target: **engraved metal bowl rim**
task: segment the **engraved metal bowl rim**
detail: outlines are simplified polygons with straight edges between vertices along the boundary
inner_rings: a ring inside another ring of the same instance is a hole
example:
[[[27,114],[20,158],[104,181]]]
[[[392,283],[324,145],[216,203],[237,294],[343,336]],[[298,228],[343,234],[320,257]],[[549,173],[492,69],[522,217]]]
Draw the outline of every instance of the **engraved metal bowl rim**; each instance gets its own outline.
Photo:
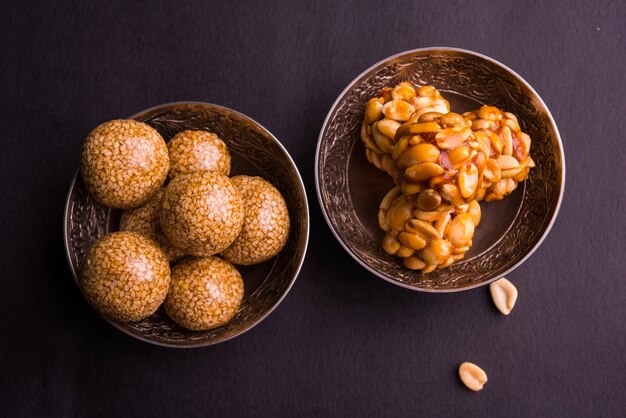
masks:
[[[298,168],[290,154],[280,141],[267,129],[261,124],[252,118],[242,113],[221,105],[197,101],[176,101],[153,106],[140,111],[127,118],[134,119],[139,116],[165,107],[185,105],[200,105],[209,107],[225,113],[230,113],[245,120],[273,141],[284,154],[296,173],[296,182],[302,191],[303,207],[306,216],[303,222],[305,226],[304,237],[304,244],[299,262],[289,283],[282,294],[270,308],[255,320],[248,324],[236,333],[217,340],[185,345],[177,345],[148,339],[123,327],[117,322],[100,315],[106,321],[118,330],[138,340],[158,346],[172,348],[181,348],[185,349],[205,347],[221,343],[235,338],[249,331],[268,317],[280,304],[290,291],[299,275],[306,257],[310,233],[310,210],[305,186]],[[70,198],[79,174],[78,168],[71,181],[67,195],[64,209],[63,230],[64,244],[67,261],[76,284],[78,285],[78,274],[71,261],[70,246],[68,231],[68,214],[70,206]],[[107,208],[107,217],[110,216],[111,208]]]
[[[336,239],[348,254],[364,268],[378,277],[395,285],[411,290],[429,293],[452,293],[464,291],[484,286],[510,273],[526,261],[539,247],[550,232],[559,213],[564,193],[566,177],[566,168],[564,150],[559,130],[549,109],[541,97],[527,81],[511,68],[492,58],[480,53],[466,49],[451,47],[425,47],[403,51],[380,60],[357,75],[342,91],[332,105],[328,112],[320,131],[316,148],[314,172],[316,191],[319,205],[326,222]],[[481,59],[493,64],[506,72],[527,88],[536,98],[543,108],[554,131],[556,141],[558,145],[562,170],[558,200],[550,221],[542,236],[528,253],[512,266],[502,273],[482,282],[458,288],[442,289],[418,287],[392,280],[369,266],[354,253],[339,235],[333,226],[323,200],[320,185],[319,163],[321,150],[321,144],[329,121],[335,110],[344,97],[352,90],[355,85],[365,77],[386,64],[390,61],[415,54],[432,53],[438,52],[465,54]]]

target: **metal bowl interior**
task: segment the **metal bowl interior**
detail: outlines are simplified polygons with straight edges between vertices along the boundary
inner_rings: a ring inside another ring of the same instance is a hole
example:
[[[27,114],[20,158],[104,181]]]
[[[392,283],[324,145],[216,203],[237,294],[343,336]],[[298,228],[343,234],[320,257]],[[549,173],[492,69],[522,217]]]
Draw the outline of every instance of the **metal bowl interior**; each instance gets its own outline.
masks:
[[[173,103],[150,108],[131,117],[151,125],[167,140],[184,129],[203,129],[216,133],[226,142],[232,157],[232,175],[244,174],[261,176],[276,186],[285,198],[290,215],[291,227],[287,244],[277,256],[267,262],[251,266],[238,266],[245,282],[245,293],[241,308],[233,319],[225,325],[208,331],[199,332],[189,331],[177,325],[160,309],[153,315],[141,321],[132,323],[109,322],[118,329],[141,340],[158,345],[177,347],[196,347],[214,344],[233,338],[252,328],[267,316],[284,298],[298,275],[305,256],[309,230],[309,218],[306,192],[300,175],[292,159],[277,139],[258,123],[239,113],[220,106],[201,103]],[[86,252],[95,241],[106,233],[117,230],[121,211],[107,208],[97,203],[88,193],[78,172],[70,186],[65,212],[65,244],[69,265],[76,281],[80,264]]]
[[[321,130],[316,155],[316,183],[319,201],[326,220],[337,239],[351,256],[372,273],[394,284],[415,290],[434,292],[450,292],[464,290],[487,284],[515,269],[537,248],[548,233],[557,215],[563,193],[565,170],[564,154],[558,130],[547,107],[536,92],[516,73],[494,60],[470,51],[447,48],[428,48],[409,51],[390,57],[372,66],[356,78],[341,94],[332,107]],[[392,179],[368,163],[359,135],[366,102],[383,88],[407,80],[417,85],[434,85],[449,100],[453,111],[460,113],[475,109],[484,104],[494,105],[518,115],[522,129],[532,137],[531,155],[537,164],[526,181],[511,195],[499,202],[480,203],[484,218],[475,233],[473,246],[464,259],[448,267],[426,274],[406,269],[398,259],[385,253],[380,244],[384,234],[378,226],[377,211],[382,198],[393,186]]]

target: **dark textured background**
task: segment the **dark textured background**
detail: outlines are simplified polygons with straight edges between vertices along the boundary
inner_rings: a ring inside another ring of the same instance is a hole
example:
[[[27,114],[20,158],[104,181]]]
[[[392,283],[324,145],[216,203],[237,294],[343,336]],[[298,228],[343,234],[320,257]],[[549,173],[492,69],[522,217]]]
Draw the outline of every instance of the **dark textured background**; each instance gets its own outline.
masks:
[[[1,225],[0,360],[0,416],[170,415],[249,416],[626,416],[626,304],[624,194],[626,112],[625,93],[626,2],[571,2],[555,1],[376,2],[319,0],[308,4],[228,1],[186,2],[49,2],[0,6],[0,157]],[[421,294],[396,287],[371,275],[345,254],[324,223],[315,195],[313,165],[317,137],[325,115],[341,90],[363,69],[390,54],[424,46],[454,46],[482,52],[513,68],[537,90],[550,108],[563,136],[567,166],[566,192],[558,221],[540,249],[510,276],[521,294],[512,315],[503,317],[493,308],[487,288],[450,295]],[[103,321],[82,300],[67,267],[62,242],[62,213],[66,191],[77,164],[82,140],[91,129],[105,120],[127,116],[152,105],[179,100],[209,101],[237,109],[262,123],[282,141],[301,170],[311,201],[311,240],[304,268],[288,297],[269,318],[245,335],[221,345],[189,351],[150,346],[122,334]],[[457,365],[467,359],[484,367],[490,381],[481,393],[468,392],[456,378]]]

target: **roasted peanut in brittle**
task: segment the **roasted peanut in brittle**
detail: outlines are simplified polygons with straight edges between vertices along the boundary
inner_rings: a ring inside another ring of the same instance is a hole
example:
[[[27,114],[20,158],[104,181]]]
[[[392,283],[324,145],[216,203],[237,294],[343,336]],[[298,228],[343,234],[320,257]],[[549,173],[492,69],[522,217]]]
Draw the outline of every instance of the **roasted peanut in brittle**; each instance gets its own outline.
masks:
[[[389,155],[394,142],[395,133],[400,125],[407,122],[416,121],[423,113],[434,112],[447,113],[450,109],[448,101],[443,98],[438,90],[431,86],[424,86],[417,89],[409,82],[402,82],[396,86],[383,89],[378,97],[370,99],[366,106],[364,119],[361,129],[361,138],[366,148],[366,155],[369,161],[378,168],[392,174],[392,163]]]
[[[528,154],[530,140],[527,134],[520,131],[518,123],[506,117],[500,120],[504,126],[492,130],[483,123],[483,119],[476,119],[478,123],[451,112],[444,115],[432,112],[421,115],[417,122],[403,124],[397,129],[391,154],[392,160],[390,171],[397,183],[405,194],[417,198],[422,190],[435,189],[445,201],[458,205],[468,203],[472,200],[498,200],[511,193],[516,188],[519,181],[524,181],[534,163]],[[475,131],[470,127],[475,125],[482,127]]]
[[[495,160],[483,171],[484,179],[485,201],[500,200],[517,188],[518,183],[525,180],[528,176],[530,169],[536,165],[530,156],[531,137],[521,130],[517,117],[511,113],[503,111],[493,106],[483,106],[479,109],[471,112],[464,113],[463,116],[475,134],[487,136],[483,142],[489,145],[489,155],[491,160]]]
[[[522,132],[516,116],[492,106],[483,106],[477,110],[460,114],[450,112],[449,102],[433,86],[424,86],[416,89],[411,83],[403,82],[396,86],[383,89],[378,97],[368,100],[361,130],[361,138],[366,148],[367,159],[394,179],[397,186],[386,195],[379,208],[379,224],[386,232],[382,245],[386,252],[403,258],[405,267],[427,273],[437,268],[442,268],[463,257],[471,245],[474,229],[480,221],[481,212],[478,201],[500,200],[516,189],[519,183],[527,178],[530,170],[535,164],[530,155],[531,140],[529,135]]]
[[[378,214],[380,227],[386,232],[382,245],[385,252],[403,258],[404,265],[409,269],[420,270],[424,273],[430,272],[437,268],[444,268],[456,261],[462,259],[471,246],[475,227],[480,223],[481,211],[478,202],[474,200],[467,204],[455,206],[445,203],[436,203],[441,201],[435,197],[417,203],[402,193],[399,187],[394,187],[383,199],[380,205]]]

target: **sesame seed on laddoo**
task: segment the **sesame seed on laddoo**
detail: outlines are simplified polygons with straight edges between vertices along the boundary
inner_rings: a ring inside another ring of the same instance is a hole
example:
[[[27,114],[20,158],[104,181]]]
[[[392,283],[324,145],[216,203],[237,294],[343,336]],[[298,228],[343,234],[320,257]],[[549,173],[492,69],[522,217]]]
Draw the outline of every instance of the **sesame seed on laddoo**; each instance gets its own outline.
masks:
[[[180,174],[196,171],[216,171],[228,176],[231,168],[231,157],[225,143],[216,134],[205,131],[195,130],[185,130],[174,136],[168,143],[168,147],[171,165],[170,179]]]
[[[234,264],[247,265],[259,263],[268,260],[280,252],[286,243],[289,233],[290,221],[287,206],[284,199],[278,190],[269,182],[259,177],[241,175],[233,177],[231,181],[238,189],[242,197],[245,215],[242,230],[233,243],[225,250],[221,254],[224,258]]]
[[[169,170],[169,156],[166,143],[158,132],[148,125],[134,120],[113,120],[102,124],[90,132],[83,145],[81,156],[80,168],[86,187],[95,199],[106,206],[117,208],[130,208],[140,206],[150,198],[164,182]]]
[[[134,232],[114,232],[101,238],[91,247],[81,265],[79,280],[79,285],[86,300],[101,314],[111,319],[124,322],[141,320],[153,314],[164,301],[170,285],[170,266],[164,254],[152,240]]]
[[[239,309],[244,293],[244,285],[241,275],[235,267],[223,259],[216,257],[188,257],[175,264],[172,269],[172,279],[170,289],[164,304],[165,311],[176,323],[190,330],[206,330],[220,326],[230,321]]]
[[[122,212],[119,229],[122,231],[132,231],[141,234],[154,241],[164,253],[170,262],[174,262],[185,255],[183,251],[172,245],[163,233],[160,223],[159,215],[163,189],[159,189],[155,195],[145,204],[137,208],[127,209]]]
[[[218,172],[199,171],[177,175],[165,188],[161,204],[160,218],[163,231],[172,244],[189,255],[202,256],[208,256],[221,252],[233,242],[241,230],[244,218],[244,212],[242,200],[238,191],[229,178]]]

